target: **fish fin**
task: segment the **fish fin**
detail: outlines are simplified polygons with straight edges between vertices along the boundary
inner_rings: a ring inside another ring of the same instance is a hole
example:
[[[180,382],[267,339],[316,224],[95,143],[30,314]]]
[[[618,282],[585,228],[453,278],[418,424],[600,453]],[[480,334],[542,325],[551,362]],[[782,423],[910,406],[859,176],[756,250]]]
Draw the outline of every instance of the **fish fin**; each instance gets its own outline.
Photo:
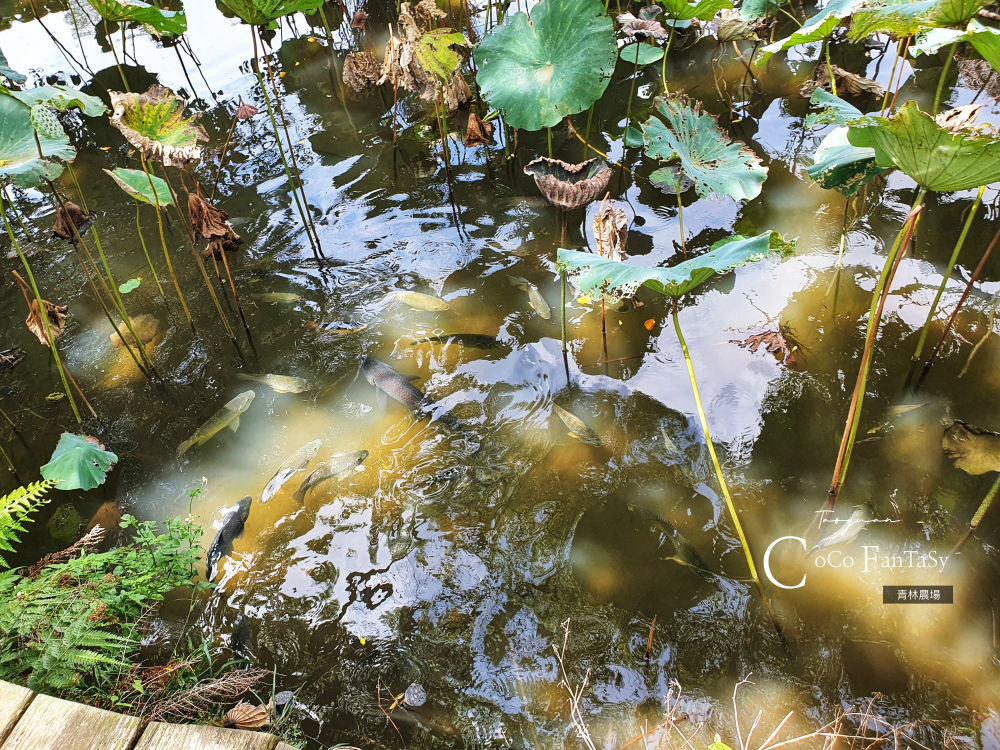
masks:
[[[568,432],[567,435],[575,439],[580,440],[582,439],[574,433],[572,432]]]
[[[240,418],[238,415],[234,421],[229,425],[229,429],[231,429],[235,433],[239,426],[240,422]]]
[[[537,308],[535,308],[535,305],[530,301],[529,300],[528,304],[532,309],[537,311]]]
[[[245,527],[241,527],[240,531],[238,533],[234,538],[234,542],[236,540],[240,540],[243,538],[245,531]]]
[[[523,278],[514,276],[510,276],[509,281],[510,285],[523,289],[527,289],[526,288],[527,281]]]
[[[421,380],[423,376],[417,375],[402,375],[403,378],[410,382]]]
[[[386,392],[376,386],[376,400],[378,405],[380,409],[385,409],[387,401],[387,396]]]

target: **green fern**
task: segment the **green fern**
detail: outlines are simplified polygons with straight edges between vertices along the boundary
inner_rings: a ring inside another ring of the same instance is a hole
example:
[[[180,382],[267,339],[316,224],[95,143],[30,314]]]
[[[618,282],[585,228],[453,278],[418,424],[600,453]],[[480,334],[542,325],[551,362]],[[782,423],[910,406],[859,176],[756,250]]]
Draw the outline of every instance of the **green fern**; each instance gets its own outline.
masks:
[[[55,486],[56,482],[48,480],[44,480],[17,489],[5,496],[0,498],[0,550],[8,552],[14,552],[13,543],[20,543],[17,533],[26,531],[22,524],[30,520],[28,516],[50,500],[43,495],[51,488]],[[7,562],[0,555],[0,567],[9,568]]]

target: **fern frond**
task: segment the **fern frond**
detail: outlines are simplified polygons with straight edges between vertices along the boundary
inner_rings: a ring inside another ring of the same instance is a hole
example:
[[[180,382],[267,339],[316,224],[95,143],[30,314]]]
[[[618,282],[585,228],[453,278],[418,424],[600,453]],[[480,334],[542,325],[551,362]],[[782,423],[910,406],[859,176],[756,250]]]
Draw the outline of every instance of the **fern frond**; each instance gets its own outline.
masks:
[[[26,487],[21,487],[0,498],[0,542],[4,551],[13,551],[9,544],[20,542],[17,532],[26,532],[22,524],[31,520],[28,516],[50,500],[43,495],[57,483],[48,479],[30,484]],[[10,567],[0,555],[0,567]]]

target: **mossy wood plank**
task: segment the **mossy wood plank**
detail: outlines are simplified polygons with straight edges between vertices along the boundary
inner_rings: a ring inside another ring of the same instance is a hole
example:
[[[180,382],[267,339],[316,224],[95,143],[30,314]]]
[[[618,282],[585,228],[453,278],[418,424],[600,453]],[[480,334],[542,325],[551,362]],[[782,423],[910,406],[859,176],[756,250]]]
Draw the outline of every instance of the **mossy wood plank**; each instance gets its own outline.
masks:
[[[148,726],[136,746],[134,750],[275,750],[278,741],[277,737],[266,733],[204,726],[153,723]]]
[[[142,723],[139,719],[48,696],[39,695],[34,698],[2,745],[2,750],[129,750],[138,736]]]
[[[27,688],[0,681],[0,744],[6,738],[31,701],[35,694]]]

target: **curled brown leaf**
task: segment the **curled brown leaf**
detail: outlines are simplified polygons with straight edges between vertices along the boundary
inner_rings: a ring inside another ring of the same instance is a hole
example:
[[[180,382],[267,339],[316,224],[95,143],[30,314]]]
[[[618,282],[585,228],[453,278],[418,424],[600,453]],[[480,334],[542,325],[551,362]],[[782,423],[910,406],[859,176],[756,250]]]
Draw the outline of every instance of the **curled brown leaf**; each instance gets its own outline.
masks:
[[[835,65],[828,66],[822,63],[817,70],[817,75],[815,81],[805,81],[800,90],[800,95],[807,98],[812,96],[816,89],[821,88],[832,93],[830,74],[831,67],[836,83],[837,94],[848,93],[854,95],[870,94],[876,96],[882,96],[884,91],[881,85],[874,81],[863,76],[842,69]]]
[[[68,306],[58,306],[42,299],[46,311],[49,325],[53,338],[58,338],[63,332],[69,317],[66,313]],[[37,300],[31,300],[29,314],[25,322],[30,331],[37,337],[42,345],[49,346],[49,340],[46,334],[45,326],[40,314]]]
[[[93,214],[87,214],[76,204],[70,201],[66,201],[58,208],[56,221],[53,227],[53,236],[66,240],[74,244],[77,242],[76,235],[84,232],[92,225],[94,218]]]
[[[487,144],[490,140],[492,132],[492,124],[483,120],[476,113],[470,113],[469,117],[464,145],[470,147]]]
[[[228,728],[247,729],[254,729],[259,728],[269,723],[269,716],[266,707],[260,705],[256,706],[246,702],[240,702],[225,714],[223,726]]]
[[[624,210],[614,207],[613,202],[608,195],[602,203],[593,221],[593,228],[598,247],[598,252],[601,257],[620,262],[626,259],[626,250],[628,233],[627,226],[627,216]]]
[[[375,56],[366,50],[348,54],[345,59],[343,69],[343,81],[357,92],[361,92],[377,84],[382,70]]]
[[[364,30],[368,16],[366,12],[359,10],[353,14],[350,26],[354,29],[359,29]]]

